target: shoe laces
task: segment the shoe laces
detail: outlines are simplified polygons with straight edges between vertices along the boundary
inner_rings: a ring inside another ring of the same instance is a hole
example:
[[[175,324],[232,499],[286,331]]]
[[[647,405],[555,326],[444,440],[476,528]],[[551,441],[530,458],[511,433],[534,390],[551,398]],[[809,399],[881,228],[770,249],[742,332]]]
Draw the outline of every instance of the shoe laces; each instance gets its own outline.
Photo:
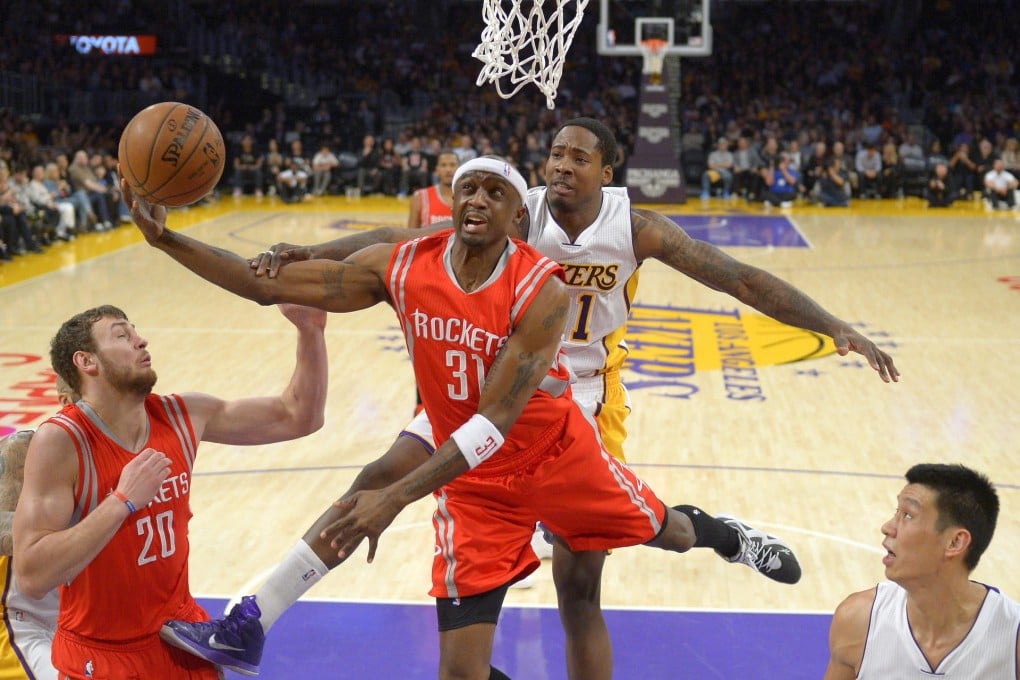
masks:
[[[765,545],[764,540],[760,539],[748,539],[745,545],[744,556],[744,561],[748,563],[760,571],[772,571],[781,566],[780,549],[769,545]]]

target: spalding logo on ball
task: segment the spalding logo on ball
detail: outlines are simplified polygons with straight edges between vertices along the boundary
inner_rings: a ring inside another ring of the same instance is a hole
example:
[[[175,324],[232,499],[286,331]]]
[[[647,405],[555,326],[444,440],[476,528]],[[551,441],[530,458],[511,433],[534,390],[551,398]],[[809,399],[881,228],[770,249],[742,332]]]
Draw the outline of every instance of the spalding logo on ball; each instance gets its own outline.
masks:
[[[179,102],[162,102],[143,109],[126,126],[121,136],[118,153],[121,173],[136,196],[149,202],[169,207],[180,207],[195,203],[213,190],[221,178],[225,165],[225,147],[221,133],[213,121],[197,108]]]

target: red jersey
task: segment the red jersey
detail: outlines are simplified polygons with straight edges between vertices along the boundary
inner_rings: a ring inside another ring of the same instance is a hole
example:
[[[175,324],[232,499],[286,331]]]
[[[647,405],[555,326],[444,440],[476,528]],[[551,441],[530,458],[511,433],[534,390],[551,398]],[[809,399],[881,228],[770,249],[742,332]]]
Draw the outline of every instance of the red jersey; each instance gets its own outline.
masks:
[[[128,517],[110,541],[73,581],[60,587],[59,629],[87,639],[118,642],[157,633],[166,620],[189,616],[193,621],[197,607],[190,593],[188,574],[188,525],[192,512],[189,505],[191,477],[198,444],[182,399],[176,395],[148,395],[144,405],[149,419],[149,435],[143,447],[161,451],[171,459],[171,470],[153,501]],[[77,405],[69,405],[48,421],[59,426],[69,434],[78,454],[78,475],[72,524],[82,521],[115,489],[124,466],[137,454],[122,447]]]
[[[411,241],[396,248],[387,270],[386,285],[402,327],[415,372],[416,381],[431,422],[436,442],[445,442],[457,428],[477,412],[481,390],[487,371],[549,276],[564,277],[560,266],[523,242],[510,240],[489,280],[473,292],[466,293],[457,282],[447,256],[456,237],[451,229]],[[510,462],[514,454],[539,440],[541,434],[562,420],[573,405],[569,388],[570,372],[560,360],[562,352],[512,428],[502,448],[480,467]]]
[[[418,227],[426,227],[444,221],[452,219],[451,205],[444,200],[438,190],[438,185],[433,185],[416,191],[419,198],[419,222]]]

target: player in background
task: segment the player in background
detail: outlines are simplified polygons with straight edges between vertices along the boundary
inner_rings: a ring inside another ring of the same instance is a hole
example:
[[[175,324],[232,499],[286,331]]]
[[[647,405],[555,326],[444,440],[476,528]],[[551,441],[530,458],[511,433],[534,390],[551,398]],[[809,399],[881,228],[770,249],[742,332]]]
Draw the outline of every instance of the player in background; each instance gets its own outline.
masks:
[[[3,594],[0,606],[6,625],[0,629],[0,679],[57,680],[57,673],[51,662],[51,645],[56,625],[58,606],[58,593],[54,589],[38,600],[30,599],[21,594],[14,576],[12,561],[13,549],[12,528],[14,513],[23,486],[25,459],[34,430],[22,430],[3,437],[0,441],[0,576]],[[64,407],[78,400],[78,396],[59,375],[55,380],[59,404]]]
[[[147,344],[121,310],[107,305],[83,311],[65,322],[51,341],[50,357],[53,368],[81,398],[39,426],[28,448],[23,489],[14,517],[15,575],[22,594],[38,600],[60,586],[59,612],[51,659],[61,678],[219,678],[219,671],[211,664],[163,643],[157,634],[166,618],[207,619],[207,614],[193,601],[188,582],[190,495],[193,466],[200,440],[236,445],[276,443],[309,434],[322,426],[327,383],[327,356],[324,339],[325,313],[287,304],[280,311],[298,329],[297,360],[291,379],[280,395],[227,401],[202,393],[162,395],[151,393],[156,380]]]
[[[407,226],[412,229],[426,227],[442,222],[447,222],[452,219],[451,208],[453,198],[452,181],[459,164],[458,156],[451,149],[443,149],[438,155],[434,173],[438,182],[429,186],[415,191],[410,198],[408,221]]]
[[[962,465],[918,464],[906,472],[907,483],[898,496],[893,516],[882,527],[886,582],[849,596],[836,609],[829,632],[830,659],[823,680],[851,680],[855,678],[937,678],[948,680],[1016,680],[1020,671],[1020,605],[993,587],[971,580],[970,576],[993,537],[999,509],[999,498],[988,478]]]

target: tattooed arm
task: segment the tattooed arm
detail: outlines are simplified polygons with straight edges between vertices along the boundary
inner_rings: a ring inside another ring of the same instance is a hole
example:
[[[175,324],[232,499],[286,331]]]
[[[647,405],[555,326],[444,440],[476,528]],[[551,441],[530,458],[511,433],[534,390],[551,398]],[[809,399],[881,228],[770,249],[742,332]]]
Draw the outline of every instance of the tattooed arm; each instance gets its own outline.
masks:
[[[29,443],[34,433],[29,430],[12,433],[0,440],[0,555],[8,556],[12,555],[13,546],[12,529],[14,512],[23,486],[24,465]]]
[[[212,246],[169,229],[166,225],[166,209],[133,197],[127,182],[123,180],[122,185],[135,223],[149,244],[163,251],[199,276],[224,289],[263,305],[283,303],[291,303],[336,312],[347,312],[369,307],[385,299],[387,295],[383,282],[390,255],[395,245],[376,245],[360,251],[344,262],[317,260],[296,263],[286,268],[275,278],[251,276],[248,261],[233,252]]]
[[[843,321],[833,315],[804,293],[785,281],[761,269],[734,259],[709,243],[693,239],[674,222],[654,211],[635,209],[631,212],[635,254],[639,262],[649,258],[657,259],[674,269],[713,289],[727,293],[763,313],[783,323],[823,334],[832,338],[840,355],[853,351],[864,356],[885,382],[898,380],[899,373],[891,357]]]
[[[554,362],[558,351],[569,305],[565,286],[559,279],[549,276],[489,369],[479,401],[478,413],[486,418],[504,435],[510,430]],[[365,537],[369,539],[369,562],[374,558],[378,537],[405,506],[455,479],[469,469],[467,461],[454,440],[450,439],[443,443],[428,462],[417,468],[397,482],[378,492],[361,492],[335,504],[348,512],[322,533],[345,559]]]

